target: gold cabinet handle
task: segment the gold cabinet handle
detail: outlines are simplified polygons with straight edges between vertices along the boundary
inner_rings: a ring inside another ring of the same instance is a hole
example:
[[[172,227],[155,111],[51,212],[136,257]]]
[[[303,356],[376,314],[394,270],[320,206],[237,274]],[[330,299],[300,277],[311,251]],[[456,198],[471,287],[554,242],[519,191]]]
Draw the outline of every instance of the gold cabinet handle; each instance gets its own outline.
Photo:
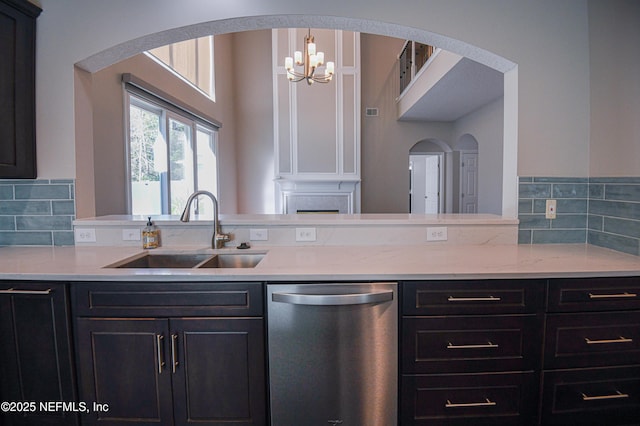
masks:
[[[450,342],[448,342],[447,349],[470,349],[491,348],[498,348],[499,346],[498,344],[494,344],[491,342],[487,342],[486,344],[482,344],[460,345],[455,345]]]
[[[597,294],[589,293],[590,300],[591,299],[603,299],[624,298],[633,298],[638,297],[636,293],[623,292],[625,293],[607,294]]]
[[[610,339],[596,340],[592,340],[588,338],[585,338],[585,342],[590,345],[593,344],[605,344],[626,343],[632,343],[633,339],[621,336],[617,339]]]
[[[496,406],[497,404],[496,402],[492,401],[488,398],[486,398],[484,402],[464,403],[452,403],[449,399],[445,405],[445,408],[454,408],[477,407],[481,407]]]
[[[172,368],[172,373],[176,374],[176,370],[179,363],[177,357],[177,343],[178,335],[176,334],[172,334],[171,339],[171,346]]]
[[[163,342],[164,336],[161,334],[157,334],[156,337],[157,360],[158,364],[158,374],[162,374],[162,370],[165,365],[164,357],[163,352]]]
[[[491,302],[500,301],[502,297],[498,297],[492,296],[491,295],[487,297],[467,297],[469,298],[459,297],[449,296],[447,300],[450,302],[484,302],[486,301]]]
[[[629,398],[629,394],[624,394],[619,391],[618,392],[617,389],[615,394],[608,395],[594,396],[589,396],[584,393],[582,393],[582,397],[583,401],[605,400],[610,399],[620,399]]]
[[[33,295],[47,295],[51,293],[53,289],[39,290],[21,290],[19,289],[10,288],[6,289],[0,290],[0,294],[7,294],[11,295],[12,294]]]

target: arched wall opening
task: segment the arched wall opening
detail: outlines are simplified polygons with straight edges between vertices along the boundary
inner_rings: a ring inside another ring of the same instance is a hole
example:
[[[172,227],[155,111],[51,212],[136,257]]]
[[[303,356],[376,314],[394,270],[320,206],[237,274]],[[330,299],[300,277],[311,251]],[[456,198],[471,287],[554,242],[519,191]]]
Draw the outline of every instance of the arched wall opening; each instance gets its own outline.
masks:
[[[270,15],[227,19],[201,23],[154,33],[117,45],[88,57],[76,63],[79,70],[75,76],[76,169],[77,187],[77,217],[92,216],[95,211],[95,177],[92,168],[78,158],[94,157],[94,149],[92,137],[92,112],[90,102],[91,94],[87,92],[87,82],[91,73],[152,48],[175,42],[211,34],[215,35],[241,31],[276,28],[297,27],[306,27],[340,29],[414,40],[423,43],[435,45],[467,57],[504,73],[504,129],[503,150],[502,215],[508,217],[517,217],[517,119],[518,115],[517,94],[517,64],[483,49],[478,48],[462,41],[424,30],[400,25],[362,19],[309,15]]]

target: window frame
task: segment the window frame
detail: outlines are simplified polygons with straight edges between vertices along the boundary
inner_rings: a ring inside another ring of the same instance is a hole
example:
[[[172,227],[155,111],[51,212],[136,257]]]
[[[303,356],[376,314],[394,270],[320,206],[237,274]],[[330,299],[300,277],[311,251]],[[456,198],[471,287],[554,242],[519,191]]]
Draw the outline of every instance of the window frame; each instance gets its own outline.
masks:
[[[189,127],[191,134],[190,141],[192,167],[190,171],[195,191],[199,189],[198,174],[198,154],[197,150],[198,140],[198,131],[202,131],[212,138],[211,149],[215,157],[215,176],[214,195],[218,198],[219,190],[219,165],[218,132],[220,127],[219,123],[204,120],[195,113],[187,110],[184,105],[176,105],[140,87],[124,82],[123,87],[124,94],[125,150],[126,174],[127,183],[126,187],[127,207],[128,214],[133,214],[131,155],[131,125],[130,121],[131,105],[159,116],[160,120],[159,129],[166,145],[166,176],[167,184],[161,198],[166,198],[166,203],[161,203],[161,215],[171,215],[172,202],[171,193],[170,126],[170,120],[177,121]]]

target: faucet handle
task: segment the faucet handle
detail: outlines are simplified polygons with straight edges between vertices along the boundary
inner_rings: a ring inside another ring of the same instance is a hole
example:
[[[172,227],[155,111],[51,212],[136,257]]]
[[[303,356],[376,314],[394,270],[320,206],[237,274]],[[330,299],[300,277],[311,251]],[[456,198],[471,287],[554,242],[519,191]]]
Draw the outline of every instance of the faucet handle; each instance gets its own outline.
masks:
[[[215,241],[215,248],[223,248],[225,243],[231,241],[231,234],[217,233],[216,232]]]

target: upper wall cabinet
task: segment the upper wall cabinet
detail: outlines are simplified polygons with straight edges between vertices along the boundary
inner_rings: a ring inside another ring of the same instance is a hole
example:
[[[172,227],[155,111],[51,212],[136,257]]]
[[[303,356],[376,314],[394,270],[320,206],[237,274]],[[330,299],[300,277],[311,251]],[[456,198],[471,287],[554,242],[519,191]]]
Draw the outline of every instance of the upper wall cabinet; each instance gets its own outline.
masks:
[[[40,8],[25,0],[0,0],[0,50],[2,58],[0,62],[0,178],[36,178],[35,127],[35,41],[36,19],[41,12]]]

